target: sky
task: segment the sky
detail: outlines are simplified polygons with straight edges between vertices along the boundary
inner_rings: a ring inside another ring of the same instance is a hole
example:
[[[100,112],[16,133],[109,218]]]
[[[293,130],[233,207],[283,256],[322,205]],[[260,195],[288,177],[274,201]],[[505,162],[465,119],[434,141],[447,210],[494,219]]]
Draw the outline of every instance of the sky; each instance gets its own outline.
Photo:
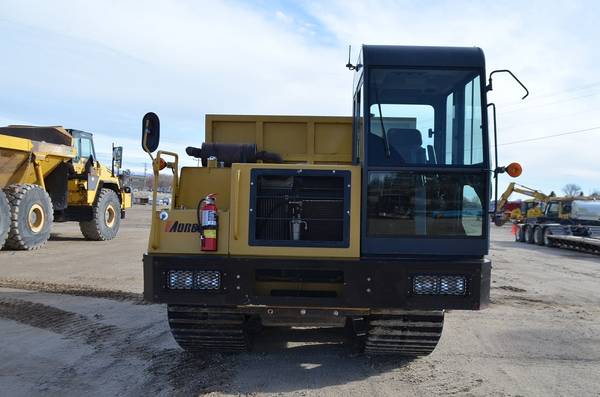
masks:
[[[506,75],[496,75],[488,100],[498,106],[499,165],[518,160],[525,170],[517,182],[545,192],[559,191],[566,183],[577,183],[587,193],[600,189],[600,52],[597,40],[600,36],[600,1],[390,1],[384,0],[274,1],[54,1],[2,0],[0,4],[0,124],[62,125],[94,133],[96,151],[101,161],[110,162],[111,142],[124,146],[124,166],[140,173],[150,158],[140,149],[141,117],[148,111],[155,111],[161,118],[161,149],[181,152],[183,164],[195,164],[184,152],[186,145],[200,146],[204,137],[204,114],[352,115],[352,75],[345,67],[349,45],[353,45],[355,59],[361,44],[479,46],[485,51],[488,71],[509,68],[526,84],[532,94],[521,102],[522,89]],[[511,180],[504,174],[500,180],[501,189]]]

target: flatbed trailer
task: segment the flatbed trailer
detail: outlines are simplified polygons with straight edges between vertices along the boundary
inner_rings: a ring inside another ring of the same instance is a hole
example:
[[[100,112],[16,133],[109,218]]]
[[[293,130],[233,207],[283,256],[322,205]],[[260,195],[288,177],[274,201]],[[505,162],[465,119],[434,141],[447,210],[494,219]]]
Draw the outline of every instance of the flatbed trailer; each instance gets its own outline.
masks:
[[[575,236],[549,236],[552,246],[569,249],[585,252],[596,254],[600,254],[600,238],[594,238]]]
[[[543,216],[536,218],[527,218],[524,222],[516,224],[515,241],[550,247],[557,247],[598,254],[600,253],[600,201],[594,200],[567,198],[557,198],[550,201]]]

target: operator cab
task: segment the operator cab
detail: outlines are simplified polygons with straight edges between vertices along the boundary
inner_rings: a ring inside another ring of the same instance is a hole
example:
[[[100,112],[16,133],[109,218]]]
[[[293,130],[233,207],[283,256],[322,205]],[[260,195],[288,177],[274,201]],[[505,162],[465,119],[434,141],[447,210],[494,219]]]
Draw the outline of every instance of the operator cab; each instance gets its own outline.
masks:
[[[403,254],[481,256],[488,252],[488,218],[485,214],[489,206],[490,184],[488,136],[486,116],[485,77],[485,64],[483,52],[478,48],[383,46],[363,46],[355,69],[353,126],[354,138],[354,160],[363,167],[362,255],[367,256],[383,254],[405,255]]]
[[[73,162],[79,162],[81,161],[86,162],[90,158],[92,158],[92,162],[96,158],[93,141],[93,135],[90,133],[78,130],[72,129],[67,130],[70,132],[73,138],[73,146],[76,147],[77,155]]]

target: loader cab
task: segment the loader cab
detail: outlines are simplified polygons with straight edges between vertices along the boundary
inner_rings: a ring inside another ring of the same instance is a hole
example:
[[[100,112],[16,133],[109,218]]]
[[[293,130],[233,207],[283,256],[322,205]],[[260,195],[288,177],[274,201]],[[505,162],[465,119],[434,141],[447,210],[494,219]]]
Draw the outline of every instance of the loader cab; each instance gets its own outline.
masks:
[[[76,148],[77,154],[73,161],[73,165],[78,173],[82,173],[89,161],[92,167],[97,158],[95,152],[93,140],[93,135],[90,133],[78,130],[70,129],[72,130],[68,130],[71,134],[73,138],[73,146]]]
[[[363,46],[356,67],[354,79],[353,145],[355,162],[363,167],[361,238],[362,256],[387,255],[448,255],[481,257],[487,253],[489,220],[486,215],[490,200],[490,174],[485,85],[485,65],[483,52],[477,48],[384,46]]]

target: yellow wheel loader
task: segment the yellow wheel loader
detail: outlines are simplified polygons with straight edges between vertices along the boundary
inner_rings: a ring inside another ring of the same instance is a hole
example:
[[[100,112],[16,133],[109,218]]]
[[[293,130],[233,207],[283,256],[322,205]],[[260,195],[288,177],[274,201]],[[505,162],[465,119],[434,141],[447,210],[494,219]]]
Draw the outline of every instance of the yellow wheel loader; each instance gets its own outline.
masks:
[[[91,133],[58,127],[8,126],[0,128],[0,214],[0,245],[10,249],[32,250],[43,246],[49,238],[53,222],[77,221],[84,236],[92,240],[111,240],[117,233],[121,218],[125,216],[125,209],[131,206],[131,193],[114,172],[114,164],[121,165],[120,150],[113,151],[119,155],[114,158],[112,170],[100,164],[96,159]]]
[[[489,209],[492,175],[519,169],[518,165],[491,168],[487,113],[487,93],[492,87],[486,80],[483,52],[478,48],[383,46],[363,46],[357,65],[347,64],[354,73],[354,116],[350,117],[206,115],[205,143],[188,147],[185,153],[201,161],[203,167],[178,167],[179,154],[159,150],[160,123],[157,114],[149,113],[143,118],[142,147],[151,155],[155,180],[152,220],[148,251],[144,256],[144,299],[167,304],[167,315],[173,336],[181,347],[192,352],[216,351],[237,352],[251,348],[253,337],[264,327],[347,327],[359,348],[367,354],[387,354],[413,357],[431,354],[441,337],[445,310],[480,310],[489,303],[491,263],[486,257],[489,246]],[[171,208],[156,209],[158,173],[164,169],[172,170],[173,178]]]

